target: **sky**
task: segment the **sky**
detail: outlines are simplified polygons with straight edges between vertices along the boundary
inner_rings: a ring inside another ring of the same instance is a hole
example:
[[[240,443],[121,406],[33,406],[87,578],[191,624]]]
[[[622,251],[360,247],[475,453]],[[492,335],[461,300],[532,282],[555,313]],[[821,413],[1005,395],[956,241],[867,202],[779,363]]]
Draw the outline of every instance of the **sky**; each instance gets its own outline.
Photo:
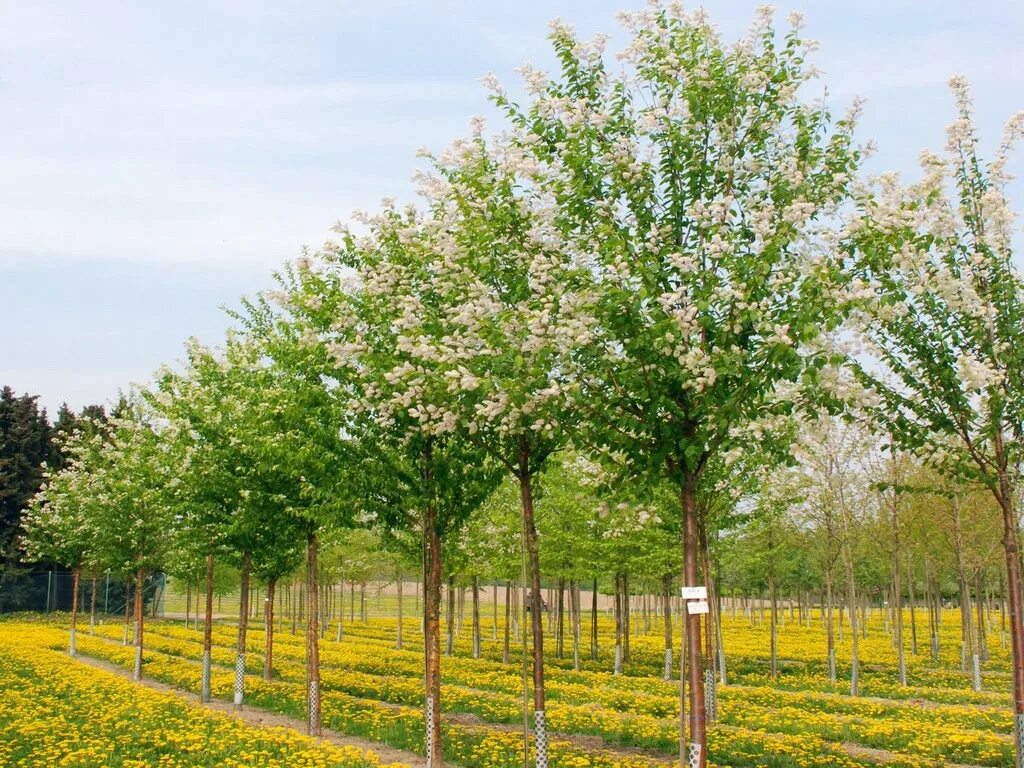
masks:
[[[147,381],[159,365],[179,360],[188,336],[216,345],[230,323],[222,308],[272,284],[272,271],[307,247],[318,248],[355,209],[374,209],[384,196],[411,201],[417,148],[440,149],[466,132],[472,115],[494,116],[479,78],[492,71],[514,94],[521,64],[552,67],[547,22],[558,16],[585,35],[611,33],[610,52],[624,40],[615,20],[616,11],[638,9],[642,0],[520,0],[516,2],[288,0],[131,2],[0,0],[0,384],[36,395],[52,414],[63,401],[74,408],[114,400],[119,389]],[[780,24],[791,10],[805,12],[807,35],[821,42],[814,60],[838,114],[856,95],[867,99],[859,136],[879,145],[868,171],[898,170],[913,178],[920,149],[941,149],[954,108],[945,82],[956,73],[972,81],[981,138],[992,148],[1006,119],[1024,106],[1024,4],[1011,0],[805,0],[777,5]],[[712,19],[729,39],[743,35],[759,2],[721,0],[707,5]],[[1024,199],[1024,189],[1014,184],[1014,202]]]

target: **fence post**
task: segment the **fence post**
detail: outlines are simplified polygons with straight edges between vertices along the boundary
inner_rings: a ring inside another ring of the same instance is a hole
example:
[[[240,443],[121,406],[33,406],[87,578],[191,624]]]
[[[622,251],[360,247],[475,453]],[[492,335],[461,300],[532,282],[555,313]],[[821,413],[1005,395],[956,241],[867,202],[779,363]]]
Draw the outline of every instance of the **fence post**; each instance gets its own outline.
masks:
[[[47,592],[45,608],[44,613],[48,614],[50,612],[51,594],[51,584],[53,572],[50,570],[47,575]]]

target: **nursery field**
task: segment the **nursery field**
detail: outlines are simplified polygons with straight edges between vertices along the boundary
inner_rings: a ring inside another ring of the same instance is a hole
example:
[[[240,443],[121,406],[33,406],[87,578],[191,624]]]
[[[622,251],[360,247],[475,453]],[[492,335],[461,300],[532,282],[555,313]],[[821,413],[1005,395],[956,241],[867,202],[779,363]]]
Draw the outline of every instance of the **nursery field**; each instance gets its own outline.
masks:
[[[875,610],[861,639],[861,696],[849,696],[850,632],[838,644],[838,682],[829,681],[824,630],[819,615],[781,619],[777,679],[768,673],[769,626],[756,615],[722,615],[727,684],[717,689],[717,717],[709,730],[709,759],[717,766],[789,768],[808,766],[1010,766],[1013,754],[1008,651],[1001,646],[998,622],[992,624],[980,692],[972,691],[970,675],[961,672],[958,614],[946,610],[941,621],[938,664],[922,631],[916,656],[907,637],[908,685],[900,685],[893,646],[882,611]],[[205,765],[260,766],[377,766],[379,759],[360,750],[319,744],[286,729],[259,729],[67,656],[67,618],[59,616],[0,621],[0,765],[147,766]],[[636,620],[623,675],[612,675],[614,628],[608,616],[600,615],[598,661],[592,661],[585,641],[579,671],[574,670],[569,637],[563,657],[548,656],[548,723],[552,733],[549,764],[558,768],[642,768],[678,764],[679,683],[662,679],[663,639],[654,620],[648,631]],[[422,647],[418,621],[403,624],[404,648],[396,651],[396,617],[377,617],[345,624],[340,642],[332,624],[320,645],[323,722],[327,729],[408,753],[412,765],[424,751]],[[473,659],[469,622],[458,632],[453,656],[442,659],[442,704],[445,759],[467,768],[512,768],[523,764],[522,643],[514,643],[511,664],[502,663],[503,626],[484,619],[481,659]],[[274,679],[263,681],[264,634],[253,626],[248,635],[245,707],[302,718],[305,704],[304,637],[285,624],[274,635]],[[143,677],[192,692],[199,691],[202,631],[178,621],[147,621]],[[79,631],[78,654],[129,670],[135,649],[122,645],[123,627],[115,618]],[[216,699],[231,699],[234,674],[236,631],[227,621],[214,626],[212,691]]]

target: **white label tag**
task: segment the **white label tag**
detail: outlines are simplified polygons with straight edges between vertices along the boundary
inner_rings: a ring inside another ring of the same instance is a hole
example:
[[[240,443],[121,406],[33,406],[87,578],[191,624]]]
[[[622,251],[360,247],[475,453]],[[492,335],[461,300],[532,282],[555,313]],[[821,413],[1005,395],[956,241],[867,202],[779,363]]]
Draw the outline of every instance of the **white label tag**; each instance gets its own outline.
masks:
[[[689,614],[693,615],[696,614],[709,614],[709,604],[705,601],[695,601],[693,602],[687,603],[686,608]]]
[[[707,589],[705,586],[687,587],[683,586],[681,592],[683,598],[689,600],[707,600]]]

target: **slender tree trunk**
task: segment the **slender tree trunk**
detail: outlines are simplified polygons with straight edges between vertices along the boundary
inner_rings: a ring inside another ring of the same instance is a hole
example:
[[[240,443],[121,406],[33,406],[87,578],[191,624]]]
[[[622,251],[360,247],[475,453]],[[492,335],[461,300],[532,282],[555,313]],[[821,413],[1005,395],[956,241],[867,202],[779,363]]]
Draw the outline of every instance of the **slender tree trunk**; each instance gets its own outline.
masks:
[[[274,603],[277,577],[268,579],[264,607],[265,649],[263,673],[263,679],[268,682],[272,681],[273,662],[274,618]]]
[[[481,654],[481,633],[480,616],[479,583],[478,578],[475,574],[472,578],[472,625],[473,659],[479,659]]]
[[[423,607],[424,613],[425,705],[426,751],[428,768],[440,768],[442,747],[440,720],[440,658],[441,654],[440,639],[441,586],[442,582],[441,557],[441,541],[437,531],[436,509],[429,505],[425,509],[423,534],[426,546]]]
[[[701,618],[699,614],[686,613],[686,622],[689,704],[689,729],[690,747],[693,757],[690,761],[691,768],[705,768],[707,760],[706,739],[706,719],[701,640]],[[681,502],[684,519],[684,585],[692,587],[700,586],[698,570],[698,519],[696,494],[697,486],[697,474],[684,468],[681,486]]]
[[[778,660],[777,650],[778,646],[778,608],[777,587],[775,578],[774,545],[771,526],[768,532],[768,582],[770,605],[770,674],[773,681],[777,680]]]
[[[446,644],[446,656],[452,656],[454,652],[455,612],[455,596],[454,575],[449,575],[448,581],[447,594],[446,633],[447,631]]]
[[[1000,437],[997,447],[1000,461],[999,482],[999,501],[1003,514],[1003,541],[1007,571],[1007,593],[1012,655],[1011,660],[1014,700],[1016,757],[1016,767],[1024,766],[1024,627],[1022,623],[1022,611],[1024,607],[1024,596],[1022,588],[1020,552],[1019,551],[1014,489],[1011,488]]]
[[[205,609],[200,698],[201,702],[208,703],[211,699],[212,632],[213,610],[213,590],[214,556],[211,552],[207,554],[205,585]]]
[[[97,576],[94,572],[91,579],[90,610],[89,635],[95,635],[95,630],[96,602],[97,596]]]
[[[716,564],[716,577],[713,584],[714,590],[712,606],[714,613],[713,617],[715,628],[715,633],[718,668],[718,682],[724,687],[727,683],[726,658],[725,654],[722,621],[722,598],[720,590],[721,581],[720,572],[720,564]],[[717,720],[717,700],[716,703],[716,710],[714,714]]]
[[[892,592],[892,601],[894,638],[897,654],[898,678],[901,686],[907,686],[907,670],[903,636],[902,586],[900,562],[900,532],[898,510],[898,497],[893,489],[893,496],[891,520],[893,539],[892,572],[893,587]]]
[[[650,609],[648,597],[648,591],[646,582],[642,582],[642,609],[643,633],[646,637],[650,632]]]
[[[77,626],[78,603],[80,574],[80,567],[76,566],[72,571],[72,603],[70,633],[69,646],[69,656],[77,656],[76,634]]]
[[[1000,572],[1000,617],[1001,639],[1001,647],[1005,648],[1006,634],[1007,604],[1008,604],[1005,573]]]
[[[573,666],[575,671],[580,671],[580,650],[581,628],[580,605],[580,594],[579,583],[575,580],[570,581],[570,595],[573,643]]]
[[[249,615],[249,584],[251,564],[251,554],[246,550],[242,556],[240,575],[239,614],[239,621],[237,633],[237,646],[235,668],[234,691],[233,703],[235,710],[241,710],[244,696],[245,661],[246,655],[246,639]]]
[[[143,569],[139,568],[136,573],[135,614],[135,656],[133,672],[133,678],[136,682],[142,679],[143,640],[144,628],[144,589],[145,573]]]
[[[836,653],[833,608],[833,593],[831,565],[825,569],[825,604],[824,609],[827,634],[827,664],[831,684],[836,684]]]
[[[986,629],[984,618],[985,603],[984,580],[983,571],[979,569],[976,575],[976,584],[975,588],[976,602],[976,617],[978,654],[982,662],[988,661],[988,655]]]
[[[910,611],[911,627],[911,651],[914,656],[918,656],[918,644],[916,620],[916,604],[915,583],[914,574],[911,572],[908,582],[908,599]]]
[[[663,576],[663,588],[664,608],[663,612],[664,624],[664,679],[667,681],[672,679],[673,649],[673,630],[671,612],[671,597],[672,575],[668,573]]]
[[[504,664],[510,664],[510,644],[511,622],[511,609],[512,605],[511,592],[511,581],[506,581],[505,592],[505,621],[502,660]]]
[[[397,580],[398,616],[396,634],[396,650],[402,650],[403,646],[403,580],[401,574],[398,574]]]
[[[564,603],[565,579],[561,576],[558,581],[557,594],[557,615],[556,654],[559,659],[563,658],[564,652]]]
[[[851,653],[851,679],[850,696],[859,696],[859,673],[860,669],[859,648],[859,638],[857,618],[857,603],[855,574],[851,548],[848,535],[844,538],[842,547],[847,579],[847,605],[849,617],[852,646]]]
[[[294,582],[289,584],[288,598],[290,621],[290,634],[294,636],[296,634],[297,614],[297,605],[296,586]]]
[[[124,616],[123,635],[122,646],[128,646],[129,628],[131,620],[131,579],[126,579],[124,583],[125,609]]]
[[[617,675],[621,674],[623,657],[624,611],[624,604],[622,584],[622,575],[616,572],[615,577],[614,617],[615,621],[615,645],[613,667],[613,674]]]
[[[460,586],[457,591],[456,633],[457,634],[461,634],[464,622],[465,595],[466,591],[465,587]]]
[[[530,597],[532,616],[531,622],[533,645],[533,696],[536,768],[548,768],[548,750],[545,705],[542,604],[538,539],[534,518],[532,479],[528,444],[525,435],[520,437],[519,474],[523,526],[530,574],[531,592]]]
[[[591,660],[595,662],[598,660],[598,629],[597,625],[598,611],[598,580],[594,577],[592,587],[591,616],[591,624],[590,628],[591,632]]]
[[[498,584],[496,581],[492,586],[492,641],[497,643],[498,635],[498,607],[499,601],[498,588]]]
[[[623,572],[621,577],[622,581],[622,602],[621,606],[622,612],[623,629],[622,660],[624,664],[630,662],[631,658],[631,611],[630,588],[628,573]]]
[[[306,624],[307,697],[307,734],[317,737],[322,736],[321,713],[319,642],[319,619],[318,538],[316,530],[311,528],[307,536],[307,586],[308,616]]]

